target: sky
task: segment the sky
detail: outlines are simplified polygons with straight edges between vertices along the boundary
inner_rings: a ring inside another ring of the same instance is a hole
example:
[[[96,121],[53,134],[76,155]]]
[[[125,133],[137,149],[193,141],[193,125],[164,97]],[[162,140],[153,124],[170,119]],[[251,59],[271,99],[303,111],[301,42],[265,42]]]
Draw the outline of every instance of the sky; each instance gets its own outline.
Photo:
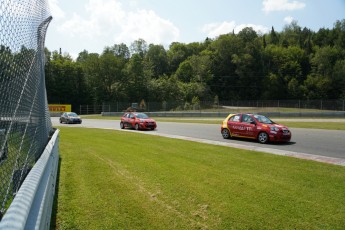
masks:
[[[136,40],[143,39],[149,44],[163,45],[167,50],[172,42],[190,43],[195,42],[202,42],[207,38],[215,38],[220,35],[232,32],[238,33],[245,27],[251,27],[260,34],[268,33],[273,26],[275,30],[280,32],[294,20],[302,28],[306,27],[316,32],[321,28],[327,28],[332,29],[336,21],[345,19],[345,0],[207,0],[48,0],[51,14],[53,18],[48,28],[45,45],[51,51],[57,51],[61,48],[63,54],[69,53],[75,59],[81,51],[86,50],[90,53],[97,53],[101,54],[105,47],[123,43],[128,46]]]

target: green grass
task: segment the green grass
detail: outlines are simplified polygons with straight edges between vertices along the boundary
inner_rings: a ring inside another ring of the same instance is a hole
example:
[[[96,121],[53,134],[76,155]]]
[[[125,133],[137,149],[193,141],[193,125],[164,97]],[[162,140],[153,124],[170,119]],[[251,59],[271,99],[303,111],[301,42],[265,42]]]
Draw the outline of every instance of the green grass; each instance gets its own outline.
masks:
[[[84,119],[93,119],[108,120],[120,120],[121,117],[115,116],[110,116],[94,115],[81,115],[81,118]]]
[[[253,107],[241,107],[234,106],[230,107],[223,107],[208,109],[203,109],[199,111],[205,112],[228,112],[234,113],[232,112],[240,113],[238,112],[251,113],[270,112],[324,112],[325,110],[317,109],[296,108],[278,107],[267,107],[263,106]],[[194,112],[197,110],[191,110],[187,112]],[[333,110],[327,110],[328,111],[335,111]]]
[[[304,128],[317,129],[336,130],[345,130],[345,122],[326,122],[328,121],[322,122],[307,122],[299,121],[295,122],[291,121],[284,121],[280,122],[280,121],[277,123],[281,123],[289,127],[294,128]]]
[[[60,161],[58,195],[54,211],[56,218],[52,221],[53,229],[263,229],[345,229],[345,167],[256,152],[147,135],[139,133],[93,129],[60,127]]]

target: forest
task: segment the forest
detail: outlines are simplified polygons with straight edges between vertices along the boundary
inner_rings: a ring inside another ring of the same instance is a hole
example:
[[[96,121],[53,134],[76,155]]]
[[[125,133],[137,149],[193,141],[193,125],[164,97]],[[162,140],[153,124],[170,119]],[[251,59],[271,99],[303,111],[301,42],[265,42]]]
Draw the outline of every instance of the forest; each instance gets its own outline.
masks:
[[[259,34],[250,27],[245,28],[237,34],[233,32],[225,34],[213,39],[206,38],[203,42],[184,43],[174,42],[170,44],[168,49],[159,44],[149,44],[143,39],[136,40],[129,46],[123,43],[105,47],[102,53],[90,53],[86,50],[82,51],[75,60],[68,54],[62,54],[58,51],[50,51],[45,48],[46,58],[45,70],[47,94],[49,103],[72,104],[73,106],[119,102],[139,102],[143,100],[160,103],[173,101],[185,103],[193,103],[193,101],[206,101],[251,100],[255,99],[266,100],[282,100],[345,99],[345,19],[335,22],[332,29],[322,28],[315,32],[307,28],[300,27],[296,21],[284,27],[281,32],[277,32],[273,27],[268,34]]]

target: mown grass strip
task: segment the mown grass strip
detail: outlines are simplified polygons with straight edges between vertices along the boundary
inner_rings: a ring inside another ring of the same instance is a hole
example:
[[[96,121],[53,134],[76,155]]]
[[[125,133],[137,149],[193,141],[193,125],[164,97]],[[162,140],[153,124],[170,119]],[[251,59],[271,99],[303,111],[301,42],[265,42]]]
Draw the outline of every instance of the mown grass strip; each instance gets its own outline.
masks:
[[[55,212],[57,217],[53,222],[53,228],[60,229],[345,229],[345,167],[256,152],[141,134],[121,131],[60,127],[60,162],[58,195]]]
[[[306,122],[300,121],[296,122],[288,121],[282,121],[282,124],[292,128],[303,128],[316,129],[335,130],[345,130],[345,122],[330,122],[326,120],[324,121],[326,122]]]

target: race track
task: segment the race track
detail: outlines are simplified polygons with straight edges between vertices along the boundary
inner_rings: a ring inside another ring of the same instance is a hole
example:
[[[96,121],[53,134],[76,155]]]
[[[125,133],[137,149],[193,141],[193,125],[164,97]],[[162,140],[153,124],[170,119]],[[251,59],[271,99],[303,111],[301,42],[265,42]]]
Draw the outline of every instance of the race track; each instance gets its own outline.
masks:
[[[208,124],[175,123],[169,122],[158,122],[156,131],[135,131],[148,134],[152,134],[168,136],[169,135],[187,137],[194,139],[206,140],[206,143],[213,142],[230,146],[238,147],[242,147],[259,151],[270,152],[283,152],[279,155],[291,155],[298,154],[302,155],[305,154],[308,156],[300,158],[312,159],[320,161],[345,165],[345,131],[312,129],[290,128],[292,135],[291,143],[273,143],[262,145],[253,140],[233,139],[223,139],[220,133],[220,125]],[[58,123],[58,118],[52,117],[53,126],[78,126],[92,128],[103,128],[120,130],[119,121],[109,120],[102,120],[84,119],[82,124],[71,124],[67,125]]]

